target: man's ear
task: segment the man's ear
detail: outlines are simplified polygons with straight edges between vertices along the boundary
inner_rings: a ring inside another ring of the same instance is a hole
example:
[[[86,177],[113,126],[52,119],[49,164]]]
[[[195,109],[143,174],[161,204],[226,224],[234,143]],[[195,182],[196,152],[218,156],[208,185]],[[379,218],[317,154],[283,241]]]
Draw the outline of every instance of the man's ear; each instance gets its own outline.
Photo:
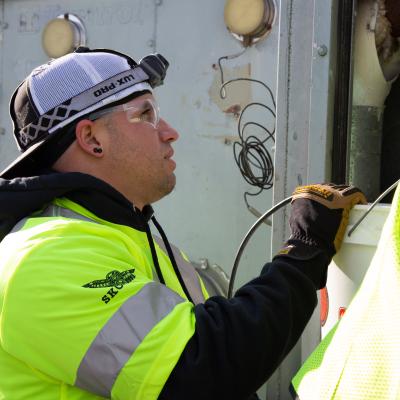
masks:
[[[85,119],[78,122],[76,126],[76,140],[79,147],[86,153],[95,157],[100,158],[103,156],[101,140],[99,138],[100,135],[97,134],[94,122],[86,119]]]

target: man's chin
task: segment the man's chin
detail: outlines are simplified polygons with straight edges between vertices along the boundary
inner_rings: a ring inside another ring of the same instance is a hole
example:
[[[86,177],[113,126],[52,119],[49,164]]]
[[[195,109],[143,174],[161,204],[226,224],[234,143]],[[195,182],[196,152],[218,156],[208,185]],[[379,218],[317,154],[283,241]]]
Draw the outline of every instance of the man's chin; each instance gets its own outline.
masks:
[[[175,174],[172,174],[169,181],[167,186],[166,195],[170,194],[174,189],[176,185],[176,178]]]
[[[160,191],[160,195],[157,200],[156,200],[153,202],[161,200],[162,198],[170,194],[174,189],[176,185],[176,178],[175,174],[171,174],[168,179],[164,184],[161,190]]]

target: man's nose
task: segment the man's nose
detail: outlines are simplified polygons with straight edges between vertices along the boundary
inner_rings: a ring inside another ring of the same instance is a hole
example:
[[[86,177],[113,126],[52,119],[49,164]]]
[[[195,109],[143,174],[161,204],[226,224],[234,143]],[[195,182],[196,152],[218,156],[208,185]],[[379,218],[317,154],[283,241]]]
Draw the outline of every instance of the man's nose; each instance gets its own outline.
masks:
[[[172,142],[176,141],[179,137],[179,135],[177,131],[163,119],[161,118],[157,127],[161,140],[167,142]]]

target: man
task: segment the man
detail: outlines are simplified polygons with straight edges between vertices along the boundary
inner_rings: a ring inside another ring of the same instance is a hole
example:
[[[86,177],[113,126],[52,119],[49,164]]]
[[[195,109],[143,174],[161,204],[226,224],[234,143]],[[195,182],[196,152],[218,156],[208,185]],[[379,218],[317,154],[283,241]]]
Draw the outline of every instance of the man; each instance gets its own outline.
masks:
[[[154,216],[150,204],[167,195],[175,185],[172,143],[179,138],[177,133],[160,115],[152,90],[163,82],[168,63],[161,55],[150,55],[137,63],[126,55],[108,50],[81,49],[36,68],[16,90],[11,100],[10,111],[14,126],[14,134],[22,155],[2,172],[0,187],[1,242],[0,247],[0,398],[11,399],[223,399],[248,399],[270,376],[297,341],[317,303],[316,290],[325,285],[327,265],[340,245],[350,207],[364,198],[355,188],[320,185],[299,188],[295,193],[291,221],[292,236],[272,262],[265,265],[259,277],[245,285],[230,299],[217,296],[209,298],[203,284],[183,255],[170,244]],[[152,235],[149,226],[150,220],[160,232],[161,239]]]

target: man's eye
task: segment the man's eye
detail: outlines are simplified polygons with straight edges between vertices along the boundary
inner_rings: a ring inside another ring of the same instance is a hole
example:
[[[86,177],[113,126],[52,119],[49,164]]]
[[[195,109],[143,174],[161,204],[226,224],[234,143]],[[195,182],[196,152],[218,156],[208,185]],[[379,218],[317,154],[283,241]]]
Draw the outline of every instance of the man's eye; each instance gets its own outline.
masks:
[[[132,123],[139,122],[151,122],[152,120],[152,113],[151,109],[146,109],[148,110],[144,110],[141,112],[136,112],[128,113],[128,121]]]
[[[148,109],[141,113],[139,119],[145,122],[151,122],[153,117],[151,109]]]

